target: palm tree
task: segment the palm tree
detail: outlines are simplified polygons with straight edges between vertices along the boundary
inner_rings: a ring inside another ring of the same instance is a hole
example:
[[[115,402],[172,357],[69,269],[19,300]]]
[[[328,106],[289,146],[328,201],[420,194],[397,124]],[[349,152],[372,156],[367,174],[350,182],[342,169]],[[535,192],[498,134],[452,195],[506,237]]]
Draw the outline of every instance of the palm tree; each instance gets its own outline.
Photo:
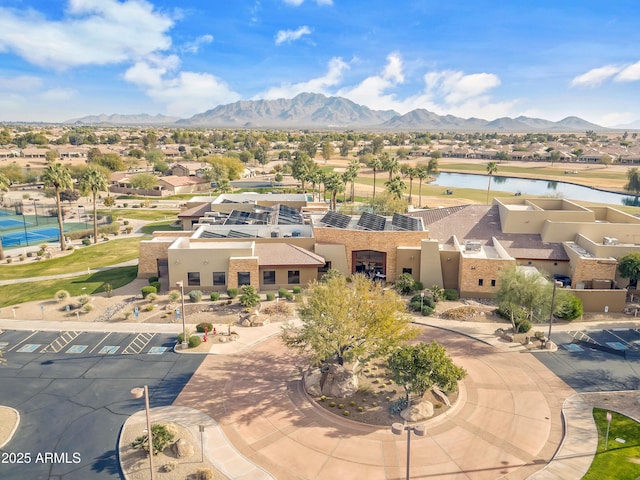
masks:
[[[0,191],[8,191],[10,183],[9,179],[4,175],[0,172]],[[0,237],[0,260],[4,259],[5,257],[2,246],[2,240]]]
[[[412,185],[413,179],[417,176],[416,173],[416,169],[405,164],[401,168],[401,172],[404,176],[409,178],[410,183],[409,186],[409,191],[408,202],[411,206],[412,202]]]
[[[422,186],[423,180],[429,177],[429,175],[428,168],[423,165],[420,165],[416,167],[416,175],[419,180],[419,207],[423,206],[422,205],[421,201],[422,191]]]
[[[330,207],[332,210],[336,210],[336,201],[337,193],[344,190],[344,185],[342,177],[339,173],[335,172],[331,172],[330,174],[326,175],[324,180],[325,190],[329,190],[331,194]]]
[[[84,196],[91,192],[93,200],[93,236],[94,244],[98,243],[97,242],[97,204],[96,199],[98,192],[108,190],[107,178],[100,170],[94,167],[90,167],[81,178],[79,183],[80,189]]]
[[[354,201],[355,193],[355,180],[358,175],[360,167],[360,163],[356,158],[349,163],[347,170],[348,174],[348,179],[351,183],[351,192],[350,194],[352,203]]]
[[[397,199],[402,199],[403,192],[406,190],[406,184],[399,175],[394,177],[394,178],[384,183],[387,189],[387,190],[391,195]]]
[[[382,161],[383,169],[389,173],[389,181],[391,181],[394,174],[399,170],[400,166],[398,161],[396,157],[392,157],[390,158],[388,157]]]
[[[379,157],[373,157],[367,166],[373,170],[373,199],[375,199],[376,191],[376,172],[382,168],[382,163]]]
[[[55,195],[59,228],[60,242],[60,246],[62,251],[66,250],[66,244],[64,236],[64,230],[60,193],[62,190],[72,189],[73,185],[73,181],[68,169],[59,163],[53,163],[48,165],[47,166],[41,179],[46,187],[53,188]]]
[[[489,204],[489,195],[491,183],[492,176],[498,171],[498,166],[496,162],[490,162],[486,165],[486,169],[489,179],[488,177],[488,181],[487,198],[486,203]]]

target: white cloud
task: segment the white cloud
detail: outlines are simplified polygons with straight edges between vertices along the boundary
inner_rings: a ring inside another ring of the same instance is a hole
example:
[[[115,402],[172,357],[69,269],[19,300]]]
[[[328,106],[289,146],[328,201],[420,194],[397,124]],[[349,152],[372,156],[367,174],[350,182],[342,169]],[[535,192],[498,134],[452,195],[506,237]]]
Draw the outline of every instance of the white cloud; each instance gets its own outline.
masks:
[[[606,65],[606,66],[595,68],[572,79],[571,86],[596,87],[600,85],[605,81],[615,75],[622,70],[622,67],[613,65]]]
[[[214,38],[211,34],[207,34],[200,36],[191,42],[187,42],[184,46],[183,44],[182,50],[191,53],[197,53],[202,46],[209,44],[213,42]]]
[[[625,67],[620,72],[614,79],[616,81],[635,81],[640,80],[640,61]]]
[[[291,98],[302,92],[321,93],[331,95],[329,87],[337,86],[342,80],[344,72],[350,67],[340,58],[335,56],[329,63],[327,71],[325,75],[307,81],[294,84],[283,84],[277,87],[272,88],[255,96],[254,99],[268,99]]]
[[[289,43],[296,40],[300,39],[304,35],[309,35],[312,31],[306,26],[302,26],[295,30],[281,30],[277,32],[275,39],[275,44],[279,45],[286,42]]]
[[[173,25],[173,19],[154,10],[153,5],[144,0],[128,0],[121,2],[114,0],[69,0],[67,9],[63,18],[55,21],[49,20],[33,10],[16,10],[8,8],[0,8],[0,51],[11,51],[35,65],[60,69],[82,65],[102,65],[135,60],[155,52],[168,49],[171,45],[171,39],[166,33]]]
[[[297,7],[303,4],[305,0],[283,0],[285,4],[292,6]],[[319,5],[333,5],[333,0],[315,0],[315,3]]]
[[[42,86],[43,82],[41,78],[33,76],[27,75],[21,75],[16,77],[6,78],[0,78],[0,90],[4,90],[16,92],[19,91],[26,91],[33,90],[37,89]]]
[[[148,96],[158,103],[165,105],[167,114],[178,116],[188,116],[222,104],[230,103],[238,100],[240,96],[235,92],[223,81],[210,73],[186,72],[177,72],[179,65],[179,59],[174,56],[163,57],[157,56],[138,62],[126,71],[124,78],[142,88]]]
[[[67,101],[71,99],[75,96],[76,92],[74,89],[66,88],[53,88],[48,90],[44,91],[40,94],[40,98],[44,101],[57,102],[63,102]]]
[[[638,117],[636,113],[630,112],[612,112],[607,114],[602,115],[600,118],[596,119],[596,123],[603,126],[608,127],[614,127],[631,123],[635,121]]]
[[[442,71],[440,72],[431,72],[425,75],[426,92],[431,95],[442,97],[446,103],[452,105],[459,104],[472,98],[480,96],[489,90],[500,85],[500,80],[495,74],[483,73],[465,75],[462,71]]]

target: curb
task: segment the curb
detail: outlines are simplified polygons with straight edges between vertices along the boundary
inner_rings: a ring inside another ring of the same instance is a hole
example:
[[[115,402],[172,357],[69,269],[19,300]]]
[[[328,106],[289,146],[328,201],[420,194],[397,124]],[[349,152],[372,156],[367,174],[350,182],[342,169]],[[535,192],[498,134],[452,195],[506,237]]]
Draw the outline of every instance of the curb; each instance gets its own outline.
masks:
[[[16,420],[12,429],[4,442],[0,444],[0,449],[2,448],[10,442],[14,435],[20,423],[21,419],[20,413],[15,409],[11,407],[5,406],[0,406],[0,409],[6,409],[12,411],[16,414]]]

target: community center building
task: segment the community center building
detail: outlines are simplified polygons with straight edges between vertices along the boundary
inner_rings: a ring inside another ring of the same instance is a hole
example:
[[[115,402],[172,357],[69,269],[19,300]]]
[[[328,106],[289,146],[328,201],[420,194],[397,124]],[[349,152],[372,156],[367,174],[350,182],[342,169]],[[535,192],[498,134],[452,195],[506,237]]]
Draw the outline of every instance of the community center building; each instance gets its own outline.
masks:
[[[170,287],[182,280],[186,290],[219,291],[250,284],[260,292],[302,286],[321,277],[330,267],[348,275],[360,273],[379,281],[394,282],[402,273],[408,273],[427,287],[434,285],[457,290],[462,298],[490,298],[498,291],[501,272],[515,266],[527,266],[548,274],[569,277],[565,287],[582,299],[586,311],[621,312],[625,308],[628,282],[617,273],[618,258],[640,249],[640,219],[609,206],[586,206],[578,202],[555,198],[506,197],[493,199],[493,205],[469,205],[416,211],[387,217],[365,212],[359,215],[346,215],[328,210],[326,205],[307,194],[256,194],[246,193],[193,198],[178,216],[184,230],[155,232],[152,239],[141,243],[139,277],[159,276],[162,283]]]

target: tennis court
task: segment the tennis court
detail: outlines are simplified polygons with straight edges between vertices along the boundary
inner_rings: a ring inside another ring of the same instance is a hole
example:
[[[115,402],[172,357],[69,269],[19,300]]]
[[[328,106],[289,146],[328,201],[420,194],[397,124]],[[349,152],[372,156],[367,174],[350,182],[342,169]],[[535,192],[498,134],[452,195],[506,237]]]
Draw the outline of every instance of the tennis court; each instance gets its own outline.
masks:
[[[59,237],[59,228],[47,227],[45,228],[33,229],[26,232],[13,232],[2,235],[2,247],[7,248],[19,246],[37,245],[44,242],[58,241]]]
[[[9,218],[7,219],[0,219],[0,229],[11,229],[19,227],[28,226],[32,225],[32,223]]]

